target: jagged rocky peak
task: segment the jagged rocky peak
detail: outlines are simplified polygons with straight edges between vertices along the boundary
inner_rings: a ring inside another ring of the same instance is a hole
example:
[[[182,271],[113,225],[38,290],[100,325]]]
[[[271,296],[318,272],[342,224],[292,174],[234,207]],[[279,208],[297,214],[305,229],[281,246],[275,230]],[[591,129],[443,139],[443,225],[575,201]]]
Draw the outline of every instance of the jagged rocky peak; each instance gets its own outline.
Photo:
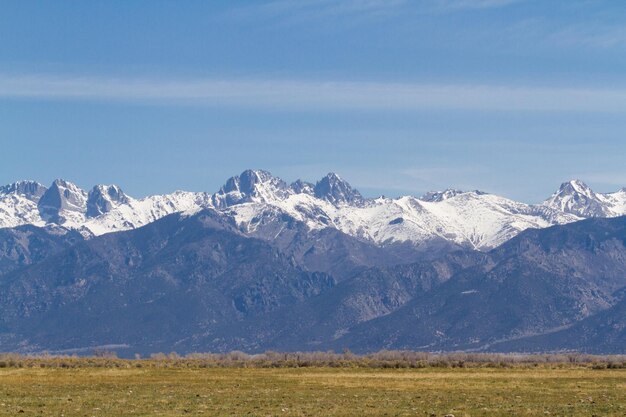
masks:
[[[418,199],[423,201],[434,202],[439,202],[448,200],[458,196],[478,197],[479,196],[489,195],[489,193],[484,191],[475,189],[475,190],[466,191],[455,189],[447,189],[443,191],[428,192]]]
[[[41,184],[35,181],[18,181],[4,186],[0,186],[0,195],[5,195],[12,194],[21,195],[33,201],[38,202],[42,195],[46,192],[47,188]]]
[[[87,208],[87,193],[73,183],[57,178],[41,197],[38,203],[40,213],[43,219],[53,223],[63,224],[67,218],[63,214],[64,212],[77,213],[85,213]]]
[[[579,180],[572,180],[561,184],[559,188],[549,199],[544,202],[544,205],[563,212],[577,215],[583,217],[605,217],[610,215],[608,206],[604,203],[604,196],[596,193],[587,185],[583,182]]]
[[[567,182],[562,183],[558,190],[555,194],[571,195],[578,194],[583,195],[589,198],[593,198],[596,196],[592,189],[586,184],[580,180],[575,179]]]
[[[464,191],[456,189],[447,189],[443,191],[434,191],[428,192],[421,197],[420,196],[420,200],[428,202],[440,202],[456,196],[465,193]]]
[[[246,170],[239,175],[229,178],[226,183],[213,197],[213,203],[216,208],[225,208],[237,204],[248,202],[266,202],[280,200],[287,198],[292,192],[288,185],[282,179],[273,176],[269,172],[261,170]]]
[[[86,213],[87,217],[96,217],[106,213],[123,204],[127,204],[130,200],[128,196],[123,192],[121,188],[116,185],[97,185],[88,193],[87,205],[87,209]]]
[[[363,203],[364,199],[357,189],[352,188],[350,184],[334,173],[330,173],[317,182],[314,188],[314,193],[317,198],[323,199],[335,205],[347,204],[354,205],[358,205]]]
[[[311,183],[303,181],[299,179],[298,179],[290,185],[290,188],[297,194],[303,194],[314,195],[315,193],[314,189],[315,185]]]

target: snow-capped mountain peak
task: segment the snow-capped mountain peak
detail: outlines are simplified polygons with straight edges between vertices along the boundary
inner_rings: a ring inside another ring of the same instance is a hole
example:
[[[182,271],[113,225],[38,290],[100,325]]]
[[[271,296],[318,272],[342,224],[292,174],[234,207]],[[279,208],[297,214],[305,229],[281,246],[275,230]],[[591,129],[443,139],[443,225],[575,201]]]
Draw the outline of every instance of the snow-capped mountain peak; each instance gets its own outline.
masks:
[[[583,217],[605,217],[611,215],[611,209],[609,204],[605,195],[595,193],[590,187],[580,180],[572,180],[561,184],[559,188],[549,199],[544,202],[544,205],[563,212],[577,215]]]
[[[315,193],[314,189],[315,185],[311,183],[298,179],[290,185],[290,188],[297,194],[305,194],[312,195],[312,197]]]
[[[92,218],[104,214],[123,204],[127,204],[131,199],[123,192],[121,188],[116,185],[96,185],[88,193],[86,216]]]
[[[229,178],[226,183],[213,197],[213,205],[217,208],[226,208],[238,204],[249,202],[268,202],[285,199],[293,192],[283,180],[277,177],[272,176],[269,172],[261,170],[246,170],[239,175]]]
[[[4,186],[0,186],[0,195],[6,195],[11,194],[23,196],[28,199],[35,202],[39,201],[42,195],[46,192],[47,188],[41,184],[35,181],[18,181]]]
[[[39,211],[43,220],[63,225],[68,222],[75,224],[79,224],[84,222],[84,215],[86,211],[86,206],[88,194],[76,185],[68,181],[61,179],[56,179],[41,197],[38,203]]]
[[[434,191],[428,192],[421,197],[420,196],[420,200],[428,202],[438,202],[443,201],[461,194],[466,192],[456,189],[447,189],[443,191]]]
[[[595,192],[578,179],[566,182],[543,204],[531,205],[478,191],[462,191],[454,189],[428,193],[420,198],[412,197],[366,199],[346,181],[336,174],[330,173],[314,184],[299,180],[290,185],[266,171],[246,170],[239,175],[229,178],[217,193],[178,191],[170,194],[149,196],[141,199],[130,198],[116,185],[97,185],[87,193],[71,182],[56,179],[49,189],[33,181],[21,181],[0,188],[0,227],[13,227],[25,224],[40,226],[52,225],[78,230],[87,237],[140,227],[173,213],[180,212],[194,213],[205,208],[217,209],[243,232],[262,239],[290,239],[280,235],[291,230],[318,230],[333,228],[361,240],[383,246],[396,243],[409,244],[416,250],[426,250],[432,244],[459,245],[484,250],[497,246],[527,228],[540,228],[567,223],[590,217],[611,217],[626,214],[626,190],[605,194]]]
[[[47,189],[42,185],[34,181],[20,181],[0,187],[0,227],[13,227],[25,224],[31,224],[41,226],[45,224],[41,218],[37,205],[38,202]]]
[[[336,174],[331,172],[315,184],[314,193],[315,197],[325,200],[335,205],[359,205],[363,203],[364,199],[358,190],[354,189],[351,185]]]
[[[574,179],[567,182],[562,183],[557,193],[564,194],[578,194],[583,195],[589,198],[596,198],[596,195],[593,191],[587,184],[582,181],[577,179]]]

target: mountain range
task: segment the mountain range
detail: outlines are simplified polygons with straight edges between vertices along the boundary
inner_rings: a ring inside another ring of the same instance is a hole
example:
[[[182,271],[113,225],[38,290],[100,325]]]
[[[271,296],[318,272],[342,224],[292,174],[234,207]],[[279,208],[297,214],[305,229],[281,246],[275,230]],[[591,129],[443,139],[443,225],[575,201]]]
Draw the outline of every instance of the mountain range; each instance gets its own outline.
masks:
[[[503,351],[531,352],[573,350],[601,353],[626,353],[626,330],[626,189],[606,194],[596,193],[579,180],[566,182],[542,204],[530,205],[480,191],[445,190],[414,197],[368,199],[333,172],[313,184],[299,180],[289,184],[265,171],[248,170],[229,179],[216,193],[182,191],[138,199],[126,195],[118,185],[99,185],[86,192],[67,180],[55,180],[49,188],[31,180],[0,187],[0,351],[37,352],[41,351],[86,352],[104,346],[114,346],[123,354],[163,351],[290,350],[350,349],[359,352],[383,349]]]
[[[386,198],[367,199],[336,174],[330,173],[315,184],[298,180],[290,185],[265,171],[246,170],[240,175],[229,178],[217,193],[177,191],[171,194],[135,199],[127,195],[117,185],[97,185],[87,192],[69,181],[55,180],[49,188],[33,181],[20,181],[0,188],[0,228],[29,224],[41,227],[53,225],[77,231],[88,237],[140,227],[174,212],[191,212],[207,208],[216,209],[232,217],[241,229],[252,235],[268,215],[288,216],[304,223],[311,231],[331,227],[356,238],[382,246],[397,243],[409,243],[417,248],[439,241],[479,250],[494,248],[527,228],[542,228],[592,217],[613,217],[626,214],[626,190],[605,194],[596,193],[583,183],[575,180],[565,183],[543,204],[531,205],[479,191],[448,190],[428,193],[421,197],[406,196],[394,199]]]

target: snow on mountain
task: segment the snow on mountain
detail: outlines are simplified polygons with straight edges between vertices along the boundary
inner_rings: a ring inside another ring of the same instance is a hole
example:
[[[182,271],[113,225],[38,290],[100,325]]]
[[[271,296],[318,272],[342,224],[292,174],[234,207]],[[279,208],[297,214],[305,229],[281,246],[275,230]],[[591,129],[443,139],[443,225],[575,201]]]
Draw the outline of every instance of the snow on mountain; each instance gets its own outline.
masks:
[[[555,224],[538,215],[533,214],[530,206],[501,197],[484,193],[468,192],[441,201],[427,202],[410,196],[393,199],[378,198],[358,208],[342,207],[329,212],[333,224],[345,233],[383,245],[398,242],[410,242],[419,243],[435,239],[443,239],[461,245],[479,249],[487,249],[497,246],[525,229],[546,227]],[[564,223],[579,219],[573,216],[562,216],[559,222]]]
[[[492,249],[528,228],[540,228],[572,222],[588,217],[609,217],[626,214],[626,190],[605,194],[596,193],[579,180],[565,183],[542,205],[530,205],[479,191],[466,192],[452,189],[428,193],[419,198],[411,197],[366,199],[347,182],[334,173],[330,173],[315,184],[298,180],[290,185],[266,171],[248,170],[227,180],[224,186],[216,193],[178,191],[167,195],[158,195],[137,199],[128,196],[116,185],[97,185],[88,193],[68,181],[57,180],[48,188],[34,182],[22,182],[0,187],[0,227],[14,227],[22,224],[53,225],[79,230],[86,235],[97,235],[140,227],[174,212],[193,212],[206,208],[219,210],[245,233],[257,236],[256,231],[263,230],[265,240],[277,238],[289,222],[300,221],[311,231],[331,227],[362,240],[382,246],[407,242],[417,247],[436,241],[444,241],[481,250]]]
[[[353,190],[347,183],[341,186],[341,192],[330,191],[330,198],[324,199],[305,193],[293,193],[281,198],[231,205],[227,212],[245,232],[254,232],[266,216],[277,217],[284,214],[303,222],[311,229],[334,227],[349,235],[381,245],[386,245],[401,242],[409,242],[418,246],[432,240],[445,240],[477,249],[488,249],[499,245],[527,228],[541,228],[581,220],[577,216],[558,212],[546,207],[538,209],[533,206],[477,191],[448,193],[444,198],[437,198],[432,201],[426,201],[410,196],[393,199],[380,198],[373,200],[367,200],[346,190]],[[329,174],[328,179],[335,179]]]
[[[299,194],[303,194],[314,195],[315,193],[314,189],[315,185],[311,183],[303,181],[299,179],[298,179],[290,185],[290,187],[295,193]]]
[[[558,224],[562,224],[580,220],[580,217],[553,212],[535,210],[533,206],[491,194],[473,191],[459,194],[438,202],[421,202],[439,221],[442,226],[437,232],[443,232],[445,237],[457,243],[467,245],[480,250],[490,249],[500,245],[524,230],[531,228],[543,228]]]
[[[41,218],[38,211],[36,203],[22,196],[13,194],[0,196],[0,227],[14,227],[26,224],[32,224],[38,226],[42,226],[46,223]]]
[[[609,209],[605,203],[603,196],[594,192],[584,183],[578,180],[574,180],[561,184],[560,188],[543,204],[547,206],[564,212],[578,215],[582,217],[607,217],[609,214]]]
[[[196,211],[202,208],[211,207],[211,195],[207,193],[198,193],[181,191],[177,191],[171,194],[150,196],[139,200],[128,197],[126,204],[121,204],[104,214],[89,220],[83,226],[96,235],[112,232],[132,229],[143,226],[170,214],[178,212],[183,212]]]
[[[0,196],[9,195],[9,194],[22,196],[34,202],[38,202],[42,195],[46,192],[47,188],[41,184],[35,181],[18,181],[8,185],[0,186]]]
[[[609,217],[614,217],[619,216],[626,215],[626,189],[623,188],[618,191],[612,193],[602,194],[610,206],[611,216]]]
[[[317,182],[314,188],[314,193],[315,197],[325,200],[335,205],[358,205],[362,204],[364,200],[360,193],[344,180],[334,173],[330,173]]]
[[[114,185],[97,185],[88,193],[86,216],[92,218],[107,213],[123,204],[127,204],[130,200],[118,186]]]
[[[87,192],[70,182],[57,178],[41,197],[38,203],[38,208],[42,219],[48,223],[53,223],[65,226],[69,228],[79,228],[85,222],[86,205],[88,196]]]
[[[281,200],[294,193],[284,181],[279,178],[272,176],[269,172],[260,170],[247,170],[239,175],[229,178],[226,183],[218,192],[214,194],[212,199],[213,205],[217,208],[222,209],[239,204],[253,202],[271,202]]]
[[[55,225],[70,229],[80,230],[86,236],[97,235],[140,227],[171,213],[196,210],[212,206],[210,194],[178,191],[168,195],[157,195],[138,200],[128,196],[117,185],[97,185],[88,194],[73,183],[59,179],[54,181],[49,189],[37,183],[23,181],[0,187],[0,228],[32,224],[38,226]]]
[[[460,190],[454,189],[447,189],[443,191],[432,191],[425,194],[419,199],[427,202],[439,202],[463,193],[465,192]]]
[[[542,205],[562,212],[576,215],[584,218],[597,217],[614,217],[626,214],[626,190],[622,189],[616,192],[603,194],[594,192],[593,190],[580,180],[571,180],[571,181],[561,184],[560,188],[548,199]]]
[[[31,224],[41,226],[45,224],[39,213],[37,205],[41,197],[47,190],[44,186],[34,181],[19,181],[12,184],[0,187],[0,228],[9,227],[14,227],[25,224]]]

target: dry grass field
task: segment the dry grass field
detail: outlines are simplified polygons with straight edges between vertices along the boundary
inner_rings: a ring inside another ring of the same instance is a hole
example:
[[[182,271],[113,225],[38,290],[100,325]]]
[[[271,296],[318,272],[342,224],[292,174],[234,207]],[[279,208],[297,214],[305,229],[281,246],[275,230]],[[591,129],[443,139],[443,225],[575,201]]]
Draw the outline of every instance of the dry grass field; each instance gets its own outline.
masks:
[[[626,369],[596,369],[572,366],[565,367],[379,369],[357,368],[180,368],[146,367],[106,368],[81,367],[75,368],[8,367],[0,369],[0,415],[25,416],[261,416],[442,416],[449,414],[456,416],[626,416]]]

